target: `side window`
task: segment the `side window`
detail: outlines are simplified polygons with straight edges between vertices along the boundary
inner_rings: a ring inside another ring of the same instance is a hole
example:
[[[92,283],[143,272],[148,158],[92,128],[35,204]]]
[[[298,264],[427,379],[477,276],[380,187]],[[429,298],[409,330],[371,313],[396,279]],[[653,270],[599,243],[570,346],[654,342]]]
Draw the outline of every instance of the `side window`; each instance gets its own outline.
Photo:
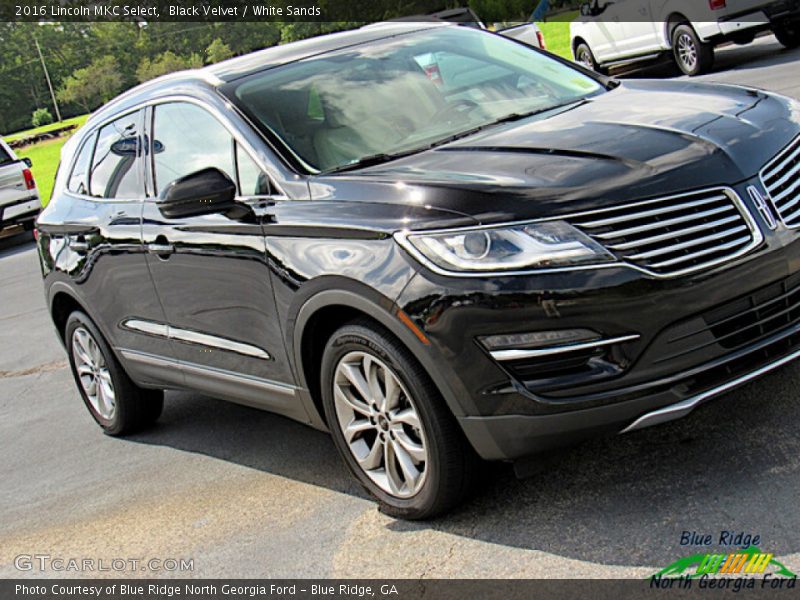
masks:
[[[136,112],[121,118],[100,129],[90,171],[89,183],[90,195],[103,198],[139,198],[143,196],[143,188],[140,175],[140,142],[139,131],[140,113]]]
[[[88,176],[88,170],[95,144],[96,138],[96,133],[92,133],[84,142],[80,150],[72,172],[70,175],[67,186],[68,191],[76,194],[89,195]]]
[[[236,160],[238,172],[240,191],[241,195],[248,196],[269,195],[271,191],[268,178],[253,160],[248,153],[236,143]]]
[[[218,120],[205,110],[192,104],[176,102],[156,106],[154,113],[153,141],[153,159],[155,175],[156,192],[160,193],[172,182],[185,176],[206,168],[215,167],[226,173],[232,180],[236,181],[236,172],[234,166],[234,150],[233,137]]]

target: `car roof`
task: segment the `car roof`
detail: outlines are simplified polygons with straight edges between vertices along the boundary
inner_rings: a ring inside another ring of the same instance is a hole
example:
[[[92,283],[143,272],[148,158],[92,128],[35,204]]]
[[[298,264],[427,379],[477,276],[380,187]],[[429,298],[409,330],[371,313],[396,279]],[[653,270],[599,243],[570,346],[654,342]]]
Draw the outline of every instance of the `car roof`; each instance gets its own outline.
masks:
[[[86,130],[99,121],[104,121],[116,114],[123,112],[149,100],[182,91],[186,92],[199,87],[215,88],[253,73],[337,50],[423,30],[453,26],[444,22],[390,22],[375,23],[358,29],[329,34],[267,48],[199,69],[175,72],[144,83],[125,92],[102,107],[87,120]]]

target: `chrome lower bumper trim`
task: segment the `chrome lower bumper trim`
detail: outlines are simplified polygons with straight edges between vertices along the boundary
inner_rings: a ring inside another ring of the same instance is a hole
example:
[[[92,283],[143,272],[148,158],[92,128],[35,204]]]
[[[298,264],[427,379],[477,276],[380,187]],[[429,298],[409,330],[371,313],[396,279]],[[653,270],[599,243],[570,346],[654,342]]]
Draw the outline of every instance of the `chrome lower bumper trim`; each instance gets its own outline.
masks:
[[[800,349],[792,353],[762,367],[719,386],[677,403],[645,414],[637,419],[619,433],[622,434],[667,422],[681,418],[687,415],[700,404],[713,397],[733,389],[766,373],[782,366],[800,357]]]

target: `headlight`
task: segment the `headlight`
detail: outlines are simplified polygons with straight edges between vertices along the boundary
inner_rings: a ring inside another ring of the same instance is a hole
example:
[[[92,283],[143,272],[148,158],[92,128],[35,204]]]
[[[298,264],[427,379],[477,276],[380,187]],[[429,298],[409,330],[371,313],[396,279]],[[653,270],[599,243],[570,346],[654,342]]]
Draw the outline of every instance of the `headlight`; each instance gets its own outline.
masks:
[[[614,262],[616,258],[602,246],[564,221],[553,221],[494,228],[459,229],[442,232],[398,234],[397,240],[414,254],[420,255],[440,268],[448,271],[463,272],[498,272],[558,268]]]

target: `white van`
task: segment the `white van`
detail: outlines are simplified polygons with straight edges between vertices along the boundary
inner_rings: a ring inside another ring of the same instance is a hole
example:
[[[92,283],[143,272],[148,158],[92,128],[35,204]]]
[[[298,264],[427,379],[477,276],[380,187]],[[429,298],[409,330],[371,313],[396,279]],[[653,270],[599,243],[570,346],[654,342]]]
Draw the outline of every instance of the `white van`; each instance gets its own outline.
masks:
[[[710,70],[714,61],[714,47],[725,42],[744,44],[752,42],[756,34],[770,29],[782,45],[791,48],[800,47],[800,0],[592,0],[581,6],[581,16],[570,25],[572,51],[576,61],[598,71],[639,61],[656,59],[667,52],[671,53],[679,68],[687,75],[696,75]]]

